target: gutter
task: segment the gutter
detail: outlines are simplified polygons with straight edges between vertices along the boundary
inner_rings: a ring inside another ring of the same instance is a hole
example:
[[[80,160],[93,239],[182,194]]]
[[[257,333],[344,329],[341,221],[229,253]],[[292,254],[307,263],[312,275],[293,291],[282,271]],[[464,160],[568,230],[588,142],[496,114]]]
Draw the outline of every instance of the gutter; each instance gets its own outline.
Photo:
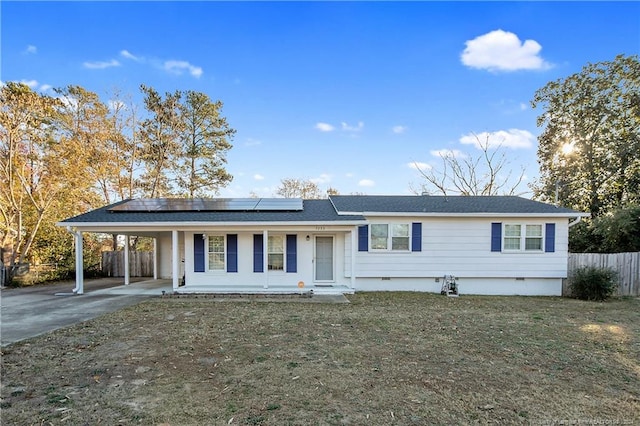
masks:
[[[575,225],[576,225],[581,222],[582,218],[582,216],[579,216],[575,218],[575,220],[569,222],[568,227],[569,228],[570,228]]]

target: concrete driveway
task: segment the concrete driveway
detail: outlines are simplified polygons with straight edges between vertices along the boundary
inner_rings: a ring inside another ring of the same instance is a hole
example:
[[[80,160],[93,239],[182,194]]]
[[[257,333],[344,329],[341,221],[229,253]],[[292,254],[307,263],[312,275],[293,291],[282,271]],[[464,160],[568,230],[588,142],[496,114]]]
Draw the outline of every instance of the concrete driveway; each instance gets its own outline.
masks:
[[[56,293],[70,293],[76,284],[72,282],[21,288],[3,288],[0,293],[1,335],[1,343],[3,347],[15,342],[23,340],[100,316],[140,302],[151,297],[162,296],[162,291],[171,292],[171,280],[132,279],[132,284],[124,287],[122,278],[104,278],[106,279],[84,280],[84,295],[73,295],[61,296]]]

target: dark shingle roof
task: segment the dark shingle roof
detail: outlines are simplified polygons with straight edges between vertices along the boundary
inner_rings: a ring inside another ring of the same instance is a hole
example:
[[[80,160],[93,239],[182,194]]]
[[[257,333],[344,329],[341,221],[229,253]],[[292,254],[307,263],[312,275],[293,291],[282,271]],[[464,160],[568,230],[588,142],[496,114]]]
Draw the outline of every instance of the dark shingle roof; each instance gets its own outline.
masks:
[[[439,196],[421,195],[419,196],[334,196],[330,197],[337,211],[341,213],[418,213],[449,214],[534,214],[568,215],[580,213],[573,210],[514,196]]]
[[[329,222],[365,221],[362,215],[338,215],[330,201],[326,200],[304,200],[303,211],[216,211],[212,212],[194,211],[139,212],[121,211],[109,211],[113,207],[126,202],[124,201],[110,205],[64,220],[60,224],[103,223],[133,223],[220,222]]]

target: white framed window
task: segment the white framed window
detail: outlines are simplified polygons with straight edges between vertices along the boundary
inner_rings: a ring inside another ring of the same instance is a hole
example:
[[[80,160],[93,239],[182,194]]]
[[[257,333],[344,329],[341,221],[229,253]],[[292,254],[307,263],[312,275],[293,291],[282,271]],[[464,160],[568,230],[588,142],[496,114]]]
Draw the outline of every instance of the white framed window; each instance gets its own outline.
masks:
[[[406,223],[401,224],[370,224],[370,248],[374,251],[410,251],[410,225]]]
[[[208,271],[225,271],[225,237],[221,235],[217,236],[208,236]]]
[[[269,235],[268,240],[268,270],[275,271],[280,271],[284,270],[284,235]]]
[[[543,224],[504,224],[503,250],[508,251],[543,251]]]

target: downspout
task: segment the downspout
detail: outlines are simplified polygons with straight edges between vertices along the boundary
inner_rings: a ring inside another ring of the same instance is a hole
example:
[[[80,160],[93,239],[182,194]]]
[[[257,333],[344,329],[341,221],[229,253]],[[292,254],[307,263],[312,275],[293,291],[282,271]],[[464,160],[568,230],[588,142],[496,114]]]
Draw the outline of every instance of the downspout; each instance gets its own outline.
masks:
[[[76,284],[72,292],[75,294],[83,294],[83,260],[82,233],[78,231],[71,228],[71,226],[67,226],[66,229],[69,233],[73,235],[75,240],[75,252]]]
[[[568,227],[569,228],[570,228],[575,225],[576,225],[580,222],[581,222],[582,217],[580,216],[579,216],[574,220],[569,222]]]

